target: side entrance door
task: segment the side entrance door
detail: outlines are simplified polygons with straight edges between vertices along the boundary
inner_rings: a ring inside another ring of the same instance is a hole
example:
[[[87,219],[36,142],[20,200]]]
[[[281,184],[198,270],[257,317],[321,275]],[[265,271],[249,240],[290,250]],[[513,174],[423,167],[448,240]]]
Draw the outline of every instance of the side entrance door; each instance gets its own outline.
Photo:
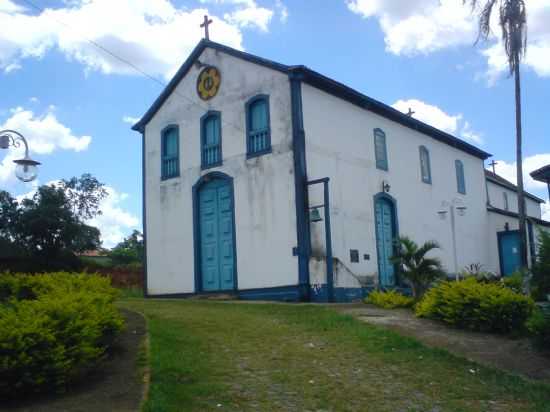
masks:
[[[199,220],[201,285],[203,291],[221,291],[234,289],[235,283],[235,256],[232,188],[230,183],[222,179],[216,179],[203,185],[199,192]]]
[[[521,261],[519,231],[507,231],[497,233],[499,249],[499,254],[501,273],[502,276],[507,276],[512,274],[522,266]]]
[[[375,201],[375,213],[376,235],[378,263],[380,287],[392,287],[396,285],[395,276],[395,269],[394,265],[390,260],[394,252],[394,242],[396,234],[394,216],[394,206],[388,199],[380,198]]]

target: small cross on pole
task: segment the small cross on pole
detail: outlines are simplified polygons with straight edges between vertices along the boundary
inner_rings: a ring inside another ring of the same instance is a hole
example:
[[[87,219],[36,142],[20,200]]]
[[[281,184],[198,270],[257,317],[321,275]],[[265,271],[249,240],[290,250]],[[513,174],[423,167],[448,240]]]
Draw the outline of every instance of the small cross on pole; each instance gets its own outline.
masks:
[[[408,113],[406,115],[410,117],[411,117],[415,114],[415,110],[414,112],[409,106]]]
[[[208,17],[206,14],[204,17],[204,21],[200,26],[200,27],[205,29],[205,39],[208,40],[209,40],[209,25],[213,23],[213,20],[208,18]]]
[[[491,163],[489,163],[489,166],[493,167],[492,168],[493,173],[496,174],[495,167],[495,166],[499,163],[494,160],[493,159]]]

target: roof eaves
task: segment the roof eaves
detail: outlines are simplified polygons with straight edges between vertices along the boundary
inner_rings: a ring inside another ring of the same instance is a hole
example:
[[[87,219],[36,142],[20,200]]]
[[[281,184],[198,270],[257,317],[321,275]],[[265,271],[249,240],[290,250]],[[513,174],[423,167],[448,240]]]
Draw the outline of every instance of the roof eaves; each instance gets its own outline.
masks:
[[[517,193],[518,189],[516,185],[500,176],[491,172],[485,168],[485,173],[486,179],[502,187],[507,188]],[[524,195],[539,203],[545,203],[545,200],[542,199],[528,192],[524,191]]]
[[[365,95],[343,84],[310,69],[304,66],[294,66],[289,69],[296,73],[302,73],[305,82],[328,93],[345,100],[362,108],[367,109],[399,123],[405,126],[426,134],[444,143],[459,149],[484,160],[492,155],[466,142],[403,113],[394,108]]]
[[[518,213],[504,210],[493,206],[487,206],[487,211],[496,213],[502,215],[511,217],[518,218]],[[548,221],[541,219],[529,216],[527,216],[527,220],[531,220],[538,224],[542,226],[549,227],[550,227],[550,221]]]
[[[235,57],[279,71],[287,74],[289,66],[266,59],[208,40],[203,39],[197,45],[190,55],[182,65],[171,80],[144,115],[131,129],[143,133],[146,125],[152,118],[171,94],[183,78],[188,72],[196,60],[201,54],[205,48],[209,47]]]

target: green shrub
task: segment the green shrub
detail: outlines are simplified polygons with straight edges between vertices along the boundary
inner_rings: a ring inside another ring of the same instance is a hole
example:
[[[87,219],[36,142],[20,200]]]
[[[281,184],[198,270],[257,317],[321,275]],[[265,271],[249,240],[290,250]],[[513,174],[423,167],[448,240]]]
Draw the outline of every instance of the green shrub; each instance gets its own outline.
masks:
[[[550,313],[544,313],[541,309],[537,309],[533,314],[526,323],[527,328],[532,335],[535,342],[537,346],[544,350],[550,351]]]
[[[406,307],[411,307],[414,303],[414,299],[406,296],[393,290],[388,291],[375,291],[371,292],[367,298],[365,299],[365,303],[369,303],[386,309],[390,309]]]
[[[533,297],[537,300],[546,300],[546,296],[550,293],[550,233],[540,229],[538,238],[539,242],[539,247],[537,252],[536,261],[532,269],[533,276],[531,281],[533,289]]]
[[[503,285],[508,288],[517,293],[522,293],[523,291],[523,280],[524,278],[522,273],[520,272],[516,272],[511,275],[503,278],[502,281]]]
[[[530,298],[514,292],[508,288],[498,283],[486,283],[480,282],[474,278],[468,278],[460,281],[444,281],[429,290],[415,308],[417,316],[440,320],[458,327],[474,330],[501,332],[505,333],[522,330],[527,319],[533,311],[534,303]]]
[[[62,391],[69,382],[84,373],[98,361],[106,352],[123,326],[123,319],[114,305],[114,300],[118,292],[108,284],[110,280],[93,275],[59,273],[44,275],[0,275],[0,292],[2,296],[0,303],[0,397],[16,397],[26,394],[47,391]]]

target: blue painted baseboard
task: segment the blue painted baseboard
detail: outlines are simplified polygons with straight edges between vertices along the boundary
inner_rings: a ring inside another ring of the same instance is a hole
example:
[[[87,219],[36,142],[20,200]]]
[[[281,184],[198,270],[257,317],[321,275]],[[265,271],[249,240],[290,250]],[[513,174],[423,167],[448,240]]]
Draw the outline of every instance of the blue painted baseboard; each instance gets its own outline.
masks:
[[[274,301],[297,302],[303,300],[303,292],[302,294],[300,288],[297,284],[292,286],[288,286],[242,290],[237,292],[239,299],[248,300],[263,300]]]
[[[373,288],[358,287],[354,288],[336,287],[333,289],[334,297],[334,302],[338,302],[342,303],[363,300]],[[326,285],[322,285],[321,287],[311,288],[310,294],[310,298],[312,302],[328,302],[328,298],[327,289]]]

